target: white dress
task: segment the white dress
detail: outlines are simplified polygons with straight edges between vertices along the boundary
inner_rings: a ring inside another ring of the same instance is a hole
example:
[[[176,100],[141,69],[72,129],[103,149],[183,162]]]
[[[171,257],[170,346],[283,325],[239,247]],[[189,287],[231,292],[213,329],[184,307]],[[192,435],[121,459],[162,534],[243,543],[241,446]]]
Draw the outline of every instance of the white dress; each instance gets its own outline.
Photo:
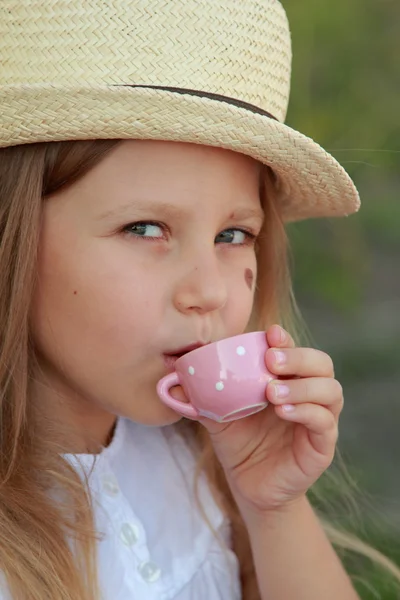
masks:
[[[119,417],[111,444],[96,456],[89,454],[65,454],[66,459],[82,474],[82,469],[89,474],[89,483],[95,507],[95,520],[98,531],[104,536],[98,543],[99,573],[102,595],[100,600],[241,600],[238,559],[230,548],[230,525],[213,500],[204,477],[200,480],[199,495],[208,519],[223,541],[218,541],[198,510],[193,495],[195,459],[178,433],[171,427],[162,428],[142,426]],[[4,578],[0,572],[0,600],[11,600]]]
[[[230,548],[230,525],[213,500],[204,478],[199,485],[200,497],[210,523],[224,541],[218,541],[198,510],[193,495],[195,460],[185,443],[172,427],[159,428],[142,426],[119,417],[111,444],[95,457],[89,454],[64,455],[74,466],[87,472],[94,466],[89,481],[95,504],[95,516],[97,529],[104,534],[104,539],[98,543],[99,555],[99,573],[103,600],[237,600],[241,598],[237,558]]]

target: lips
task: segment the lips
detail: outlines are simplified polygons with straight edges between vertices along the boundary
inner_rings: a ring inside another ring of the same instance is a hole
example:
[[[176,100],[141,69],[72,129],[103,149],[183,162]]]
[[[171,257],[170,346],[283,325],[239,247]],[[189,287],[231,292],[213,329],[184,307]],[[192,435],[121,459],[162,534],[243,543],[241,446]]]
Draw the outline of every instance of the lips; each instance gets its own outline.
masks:
[[[195,343],[179,349],[164,353],[168,356],[172,356],[178,358],[191,351],[201,347],[205,345],[204,343]]]
[[[165,365],[168,370],[173,372],[176,361],[182,356],[191,351],[206,345],[207,344],[199,342],[171,351],[163,353],[164,361]]]

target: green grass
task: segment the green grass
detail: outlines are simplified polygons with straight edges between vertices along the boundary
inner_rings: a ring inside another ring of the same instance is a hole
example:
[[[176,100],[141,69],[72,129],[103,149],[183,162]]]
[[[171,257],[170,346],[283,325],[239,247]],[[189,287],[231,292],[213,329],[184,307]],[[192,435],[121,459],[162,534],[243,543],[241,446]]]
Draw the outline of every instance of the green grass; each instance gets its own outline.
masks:
[[[349,573],[353,574],[353,579],[356,588],[362,600],[400,600],[400,584],[395,581],[391,575],[386,572],[380,567],[375,566],[371,561],[353,555],[342,558],[344,563]],[[367,531],[359,534],[363,540],[389,557],[395,564],[400,565],[400,546],[399,535],[392,531],[379,529],[370,524],[365,527]]]
[[[392,522],[377,510],[374,497],[367,493],[360,479],[360,473],[354,469],[348,469],[341,453],[337,452],[333,465],[324,474],[311,489],[308,495],[318,514],[338,529],[355,536],[360,540],[383,554],[397,565],[400,566],[400,518],[397,524]],[[349,551],[336,548],[347,571],[351,577],[362,600],[400,600],[400,583],[385,569],[362,555]]]

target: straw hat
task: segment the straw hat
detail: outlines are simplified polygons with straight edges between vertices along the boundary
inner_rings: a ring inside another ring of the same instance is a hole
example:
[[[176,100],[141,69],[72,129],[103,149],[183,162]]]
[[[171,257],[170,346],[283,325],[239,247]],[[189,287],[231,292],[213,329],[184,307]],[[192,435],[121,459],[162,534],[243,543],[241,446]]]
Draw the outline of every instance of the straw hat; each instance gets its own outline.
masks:
[[[285,220],[290,221],[310,217],[347,215],[359,209],[359,197],[352,181],[335,159],[309,138],[283,124],[286,114],[290,87],[291,53],[290,33],[285,12],[278,0],[34,0],[0,0],[0,147],[44,141],[108,138],[156,139],[197,143],[225,148],[249,155],[271,167],[276,174],[279,196]]]

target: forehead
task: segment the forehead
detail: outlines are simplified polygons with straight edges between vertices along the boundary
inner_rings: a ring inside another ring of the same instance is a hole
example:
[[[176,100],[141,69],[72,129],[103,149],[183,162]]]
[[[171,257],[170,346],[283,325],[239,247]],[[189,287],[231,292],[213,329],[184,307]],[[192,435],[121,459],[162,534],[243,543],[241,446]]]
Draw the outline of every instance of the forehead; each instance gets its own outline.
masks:
[[[128,176],[137,182],[150,176],[151,180],[155,182],[161,179],[170,183],[175,181],[177,185],[181,182],[196,181],[203,185],[220,183],[220,186],[234,182],[237,186],[241,181],[245,184],[260,178],[261,163],[243,154],[220,148],[188,143],[151,140],[129,140],[121,142],[106,160],[110,169],[121,175]]]
[[[245,210],[256,213],[261,211],[259,194],[261,171],[261,164],[247,156],[224,149],[192,144],[146,140],[131,140],[122,142],[69,190],[80,204],[87,204],[95,213],[96,219],[105,219],[134,207],[148,206],[156,201],[161,206],[173,213],[175,209],[180,211],[202,206],[207,200],[212,204],[230,207],[238,215]]]

